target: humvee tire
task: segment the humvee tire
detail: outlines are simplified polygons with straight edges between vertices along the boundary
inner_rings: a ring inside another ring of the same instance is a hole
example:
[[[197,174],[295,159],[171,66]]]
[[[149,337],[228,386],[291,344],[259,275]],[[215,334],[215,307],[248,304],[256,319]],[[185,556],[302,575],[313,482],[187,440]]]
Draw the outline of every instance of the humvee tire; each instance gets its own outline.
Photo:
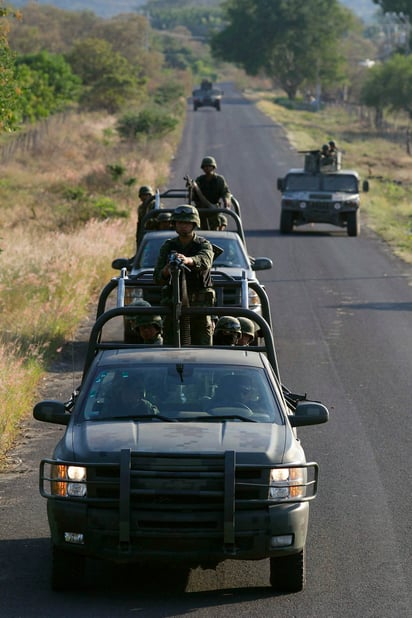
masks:
[[[283,235],[284,234],[292,232],[293,228],[293,213],[289,211],[282,211],[281,213],[280,224],[280,231]]]
[[[359,210],[354,211],[356,212],[350,213],[348,214],[347,221],[347,232],[348,236],[355,237],[359,235],[360,231],[360,219]]]

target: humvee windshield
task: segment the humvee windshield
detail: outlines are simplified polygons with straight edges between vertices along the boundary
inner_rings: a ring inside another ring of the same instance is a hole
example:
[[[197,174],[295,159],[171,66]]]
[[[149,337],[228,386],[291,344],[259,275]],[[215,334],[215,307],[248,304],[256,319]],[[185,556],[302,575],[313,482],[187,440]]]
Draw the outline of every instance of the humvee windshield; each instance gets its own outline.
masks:
[[[356,176],[349,174],[318,174],[314,175],[304,174],[290,174],[286,176],[285,191],[298,191],[302,192],[315,191],[339,192],[358,193],[358,182]]]

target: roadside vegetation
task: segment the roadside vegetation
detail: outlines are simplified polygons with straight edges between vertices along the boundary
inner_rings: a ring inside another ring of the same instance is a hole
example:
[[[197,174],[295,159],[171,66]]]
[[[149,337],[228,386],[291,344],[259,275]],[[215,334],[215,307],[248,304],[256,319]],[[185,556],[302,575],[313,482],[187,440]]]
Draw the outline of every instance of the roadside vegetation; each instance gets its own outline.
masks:
[[[102,20],[90,14],[78,14],[30,4],[20,21],[0,21],[3,47],[3,88],[0,92],[0,158],[2,169],[0,184],[0,466],[6,462],[6,454],[18,433],[22,421],[31,414],[37,387],[46,367],[60,354],[64,342],[74,340],[79,323],[95,307],[98,293],[114,273],[111,266],[112,258],[134,254],[138,187],[143,184],[164,188],[170,172],[169,167],[179,142],[187,108],[186,99],[194,81],[200,79],[197,69],[208,68],[208,54],[195,42],[179,43],[180,59],[176,67],[175,40],[156,35],[142,16]],[[127,59],[119,47],[124,42]],[[43,50],[44,42],[53,52]]]

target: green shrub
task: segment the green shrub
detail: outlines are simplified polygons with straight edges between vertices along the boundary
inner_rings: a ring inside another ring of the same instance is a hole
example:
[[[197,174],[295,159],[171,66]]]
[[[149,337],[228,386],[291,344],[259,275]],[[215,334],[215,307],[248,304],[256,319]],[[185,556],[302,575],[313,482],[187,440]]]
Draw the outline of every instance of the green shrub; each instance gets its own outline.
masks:
[[[174,130],[179,121],[173,116],[157,107],[143,109],[138,113],[133,113],[125,114],[118,122],[116,128],[120,136],[127,139],[138,139],[143,136],[156,137],[160,137]]]
[[[154,100],[156,104],[160,106],[170,103],[174,103],[176,100],[185,95],[183,86],[181,84],[169,82],[159,87],[154,94]]]

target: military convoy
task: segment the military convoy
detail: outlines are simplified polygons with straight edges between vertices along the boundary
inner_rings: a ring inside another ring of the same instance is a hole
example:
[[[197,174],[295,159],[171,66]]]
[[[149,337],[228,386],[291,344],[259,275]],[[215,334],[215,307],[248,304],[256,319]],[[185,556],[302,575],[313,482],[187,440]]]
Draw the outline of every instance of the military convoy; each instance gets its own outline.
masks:
[[[192,346],[186,329],[189,316],[204,314],[220,317],[228,314],[228,307],[220,302],[211,307],[191,307],[180,302],[179,265],[173,272],[173,301],[171,305],[126,304],[127,289],[137,285],[125,267],[102,291],[88,345],[81,383],[68,402],[45,400],[33,407],[36,420],[62,425],[66,428],[51,457],[40,461],[40,492],[47,500],[47,511],[52,540],[52,587],[57,590],[72,589],[85,583],[85,561],[97,558],[111,562],[167,568],[169,573],[198,567],[213,568],[223,560],[270,560],[270,584],[274,590],[286,592],[301,591],[305,583],[305,554],[310,502],[317,494],[318,464],[307,460],[296,428],[327,422],[328,412],[324,405],[290,391],[281,382],[267,296],[257,281],[230,280],[230,286],[239,290],[241,303],[230,307],[230,314],[253,322],[256,335],[249,346]],[[151,316],[158,322],[168,316],[173,325],[174,343],[158,346],[123,339],[123,320],[141,320],[142,316]],[[264,309],[261,313],[249,309],[250,286],[259,292]],[[153,282],[138,280],[143,296]]]
[[[321,151],[315,150],[305,152],[305,163],[303,169],[290,169],[283,178],[278,178],[277,187],[282,195],[281,202],[280,231],[283,235],[292,232],[294,227],[310,223],[328,223],[346,229],[348,236],[358,236],[360,232],[360,190],[369,191],[368,180],[362,183],[357,172],[350,169],[341,169],[340,155],[333,161],[328,160],[326,165],[322,165]]]

